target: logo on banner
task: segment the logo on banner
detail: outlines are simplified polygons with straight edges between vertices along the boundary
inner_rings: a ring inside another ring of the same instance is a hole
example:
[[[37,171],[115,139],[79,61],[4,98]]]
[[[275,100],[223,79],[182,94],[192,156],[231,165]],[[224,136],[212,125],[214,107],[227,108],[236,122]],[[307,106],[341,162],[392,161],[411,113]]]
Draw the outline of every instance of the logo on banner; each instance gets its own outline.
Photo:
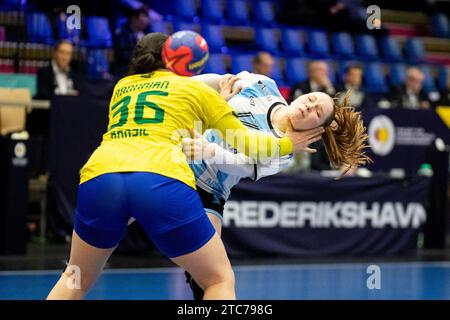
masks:
[[[369,124],[368,133],[368,137],[369,143],[373,152],[377,155],[382,156],[389,154],[392,150],[394,146],[395,142],[395,127],[391,119],[384,115],[380,115],[373,118]]]
[[[23,142],[18,142],[14,147],[14,157],[12,160],[13,165],[16,166],[26,166],[28,162],[29,161],[25,158],[26,154],[27,151],[26,146]]]
[[[426,211],[421,203],[411,202],[405,204],[401,202],[372,202],[374,203],[346,201],[331,202],[327,201],[322,202],[302,201],[304,202],[286,201],[280,203],[273,201],[230,201],[225,204],[223,227],[234,226],[240,228],[306,228],[339,228],[348,229],[369,227],[378,229],[388,227],[395,229],[417,229],[426,222]]]
[[[14,148],[14,153],[15,157],[19,158],[23,158],[25,156],[26,152],[26,147],[24,143],[20,142],[16,144]]]

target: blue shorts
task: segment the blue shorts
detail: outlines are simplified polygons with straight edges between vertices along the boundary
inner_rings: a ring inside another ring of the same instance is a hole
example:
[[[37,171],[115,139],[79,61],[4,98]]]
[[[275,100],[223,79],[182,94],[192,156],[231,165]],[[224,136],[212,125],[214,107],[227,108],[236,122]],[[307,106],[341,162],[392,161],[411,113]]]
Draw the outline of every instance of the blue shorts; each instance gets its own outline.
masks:
[[[162,253],[171,258],[190,253],[200,248],[210,240],[215,232],[214,228],[208,218],[198,195],[194,189],[180,181],[157,174],[146,172],[132,172],[128,173],[112,173],[101,175],[84,183],[79,186],[75,219],[75,232],[85,241],[96,248],[111,248],[116,246],[123,237],[126,231],[129,218],[134,217],[143,227],[156,246]]]

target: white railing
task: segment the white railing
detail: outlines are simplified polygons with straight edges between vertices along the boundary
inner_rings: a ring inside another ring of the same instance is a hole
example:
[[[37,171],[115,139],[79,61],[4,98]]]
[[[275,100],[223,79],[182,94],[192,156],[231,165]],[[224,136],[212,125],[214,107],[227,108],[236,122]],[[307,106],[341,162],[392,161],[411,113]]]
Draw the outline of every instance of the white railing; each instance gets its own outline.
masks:
[[[26,107],[34,109],[49,109],[50,107],[50,101],[48,100],[32,100],[28,102],[20,101],[14,101],[2,100],[0,97],[0,107]]]

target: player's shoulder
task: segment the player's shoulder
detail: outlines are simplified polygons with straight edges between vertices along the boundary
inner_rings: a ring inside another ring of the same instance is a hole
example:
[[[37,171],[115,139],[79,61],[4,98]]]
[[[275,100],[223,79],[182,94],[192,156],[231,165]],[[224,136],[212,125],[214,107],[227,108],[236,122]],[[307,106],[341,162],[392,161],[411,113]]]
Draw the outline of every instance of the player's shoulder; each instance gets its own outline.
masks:
[[[215,90],[209,86],[205,83],[194,78],[188,77],[182,77],[186,79],[184,83],[183,81],[183,86],[185,86],[185,89],[190,91],[192,92],[196,92],[199,94],[204,93],[202,94],[208,95],[219,96],[219,95],[216,90]]]
[[[269,77],[265,76],[265,75],[253,73],[246,71],[242,71],[235,75],[242,79],[256,82],[259,81],[266,81],[275,82],[274,80]]]

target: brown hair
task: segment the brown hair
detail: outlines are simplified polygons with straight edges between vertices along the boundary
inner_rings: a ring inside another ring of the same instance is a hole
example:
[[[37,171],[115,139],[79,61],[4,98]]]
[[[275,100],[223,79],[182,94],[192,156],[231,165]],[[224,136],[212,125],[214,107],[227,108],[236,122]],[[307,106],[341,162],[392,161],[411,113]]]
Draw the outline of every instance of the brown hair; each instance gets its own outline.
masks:
[[[333,98],[334,104],[334,110],[332,114],[326,121],[324,125],[325,129],[322,139],[324,145],[329,159],[333,167],[338,168],[344,168],[344,170],[338,178],[339,179],[352,168],[372,162],[372,160],[365,154],[365,150],[368,146],[366,143],[368,136],[361,117],[361,113],[356,111],[349,103],[350,91],[347,91],[342,101],[339,103],[339,94]]]
[[[128,75],[140,74],[147,73],[154,71],[158,69],[165,68],[161,55],[164,44],[168,37],[169,36],[162,33],[149,33],[142,38],[136,45],[134,50],[133,57],[131,61],[129,66]]]

